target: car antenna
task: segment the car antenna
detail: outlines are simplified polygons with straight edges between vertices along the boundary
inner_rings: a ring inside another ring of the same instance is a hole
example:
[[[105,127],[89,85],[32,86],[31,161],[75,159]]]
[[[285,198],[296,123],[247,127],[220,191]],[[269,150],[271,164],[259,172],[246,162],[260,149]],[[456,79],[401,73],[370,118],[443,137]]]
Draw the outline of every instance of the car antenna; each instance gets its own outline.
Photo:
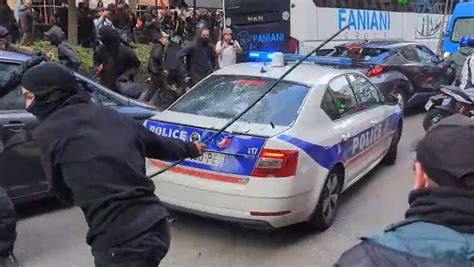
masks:
[[[295,69],[311,56],[317,52],[323,47],[352,25],[353,24],[348,24],[323,42],[317,47],[307,54],[293,65],[282,75],[274,82],[271,85],[263,94],[237,116],[226,124],[219,130],[207,139],[203,141],[203,144],[207,144],[230,127],[232,125],[240,119],[257,104],[268,94],[281,82]],[[157,176],[173,168],[185,160],[183,158],[172,163],[167,167],[150,175],[149,177],[152,178]]]

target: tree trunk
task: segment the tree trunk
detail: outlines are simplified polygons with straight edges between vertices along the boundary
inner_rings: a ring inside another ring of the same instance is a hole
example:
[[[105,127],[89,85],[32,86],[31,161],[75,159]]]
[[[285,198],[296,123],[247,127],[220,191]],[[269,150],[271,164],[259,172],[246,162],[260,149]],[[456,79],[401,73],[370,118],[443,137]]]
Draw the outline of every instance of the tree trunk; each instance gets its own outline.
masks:
[[[137,0],[129,0],[129,5],[132,13],[136,15]]]
[[[68,37],[69,41],[73,44],[77,44],[78,40],[78,18],[77,13],[76,0],[68,0]]]

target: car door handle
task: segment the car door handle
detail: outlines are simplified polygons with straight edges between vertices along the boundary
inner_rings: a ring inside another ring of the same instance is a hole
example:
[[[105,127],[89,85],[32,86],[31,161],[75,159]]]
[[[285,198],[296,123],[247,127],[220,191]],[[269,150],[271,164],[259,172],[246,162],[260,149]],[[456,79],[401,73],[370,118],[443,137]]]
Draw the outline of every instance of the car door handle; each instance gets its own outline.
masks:
[[[348,141],[350,138],[351,136],[348,132],[347,134],[343,134],[341,137],[342,140],[344,141]]]
[[[19,122],[10,122],[9,124],[5,124],[1,126],[4,128],[8,128],[10,131],[15,132],[19,132],[23,131],[26,126],[26,124]]]

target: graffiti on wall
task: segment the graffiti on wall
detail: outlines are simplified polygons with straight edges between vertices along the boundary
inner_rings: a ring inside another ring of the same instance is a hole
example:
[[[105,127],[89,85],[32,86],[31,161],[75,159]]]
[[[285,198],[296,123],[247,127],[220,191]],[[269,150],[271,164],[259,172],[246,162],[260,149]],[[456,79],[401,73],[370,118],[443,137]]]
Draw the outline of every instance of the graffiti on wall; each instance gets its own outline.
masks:
[[[417,16],[417,34],[421,37],[432,37],[440,33],[442,25],[442,15],[439,15],[444,13],[444,1],[438,0],[416,0],[415,5],[415,11],[418,15]]]

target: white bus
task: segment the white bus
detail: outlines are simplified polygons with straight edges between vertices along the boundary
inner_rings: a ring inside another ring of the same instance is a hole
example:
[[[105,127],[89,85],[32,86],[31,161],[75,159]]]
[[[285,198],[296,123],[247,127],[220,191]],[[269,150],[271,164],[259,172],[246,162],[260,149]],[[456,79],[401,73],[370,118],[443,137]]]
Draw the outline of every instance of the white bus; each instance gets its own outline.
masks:
[[[225,18],[225,25],[232,28],[237,39],[247,52],[253,50],[278,51],[293,53],[298,52],[303,53],[308,52],[340,29],[349,24],[350,28],[325,47],[329,49],[337,45],[352,41],[382,39],[412,41],[418,42],[426,45],[435,51],[439,42],[439,37],[442,29],[446,0],[409,0],[409,5],[401,5],[398,0],[224,0]]]

